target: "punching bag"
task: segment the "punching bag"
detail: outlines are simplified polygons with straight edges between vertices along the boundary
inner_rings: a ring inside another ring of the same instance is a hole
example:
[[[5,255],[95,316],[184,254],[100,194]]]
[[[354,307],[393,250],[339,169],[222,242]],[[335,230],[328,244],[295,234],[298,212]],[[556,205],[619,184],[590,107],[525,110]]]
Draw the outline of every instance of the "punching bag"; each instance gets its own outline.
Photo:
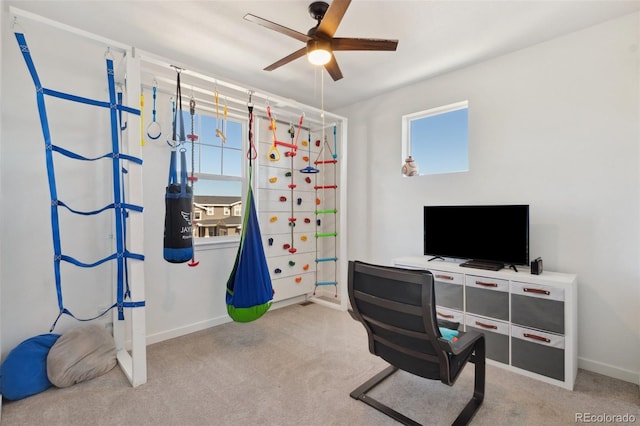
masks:
[[[192,188],[187,185],[186,162],[186,158],[185,149],[180,149],[181,165],[180,181],[177,181],[176,162],[176,151],[171,151],[171,160],[168,187],[166,187],[165,204],[164,246],[164,259],[169,262],[174,263],[183,263],[191,260],[193,255],[192,209],[193,203],[193,199]]]
[[[175,149],[171,152],[168,184],[166,188],[165,205],[164,250],[163,254],[166,261],[173,263],[183,263],[191,260],[193,256],[192,212],[193,204],[193,188],[187,182],[186,149],[180,148],[180,180],[177,179],[177,153]],[[178,108],[174,109],[173,126],[173,141],[176,147],[185,141],[180,81],[180,71],[177,70],[176,95]]]

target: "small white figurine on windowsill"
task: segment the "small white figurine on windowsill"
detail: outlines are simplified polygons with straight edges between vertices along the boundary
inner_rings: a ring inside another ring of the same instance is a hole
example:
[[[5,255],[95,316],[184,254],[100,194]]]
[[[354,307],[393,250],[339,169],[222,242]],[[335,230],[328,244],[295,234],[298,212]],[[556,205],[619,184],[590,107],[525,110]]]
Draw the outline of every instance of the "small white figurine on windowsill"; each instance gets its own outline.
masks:
[[[413,160],[412,156],[408,156],[405,160],[405,164],[402,167],[402,174],[409,177],[418,175],[418,168],[417,164]]]

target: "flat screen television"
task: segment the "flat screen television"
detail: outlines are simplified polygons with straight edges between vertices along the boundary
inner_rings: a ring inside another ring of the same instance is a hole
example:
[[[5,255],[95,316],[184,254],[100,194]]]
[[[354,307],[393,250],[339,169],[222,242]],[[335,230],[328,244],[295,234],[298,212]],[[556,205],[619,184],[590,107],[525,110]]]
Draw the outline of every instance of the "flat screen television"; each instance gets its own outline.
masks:
[[[468,259],[491,265],[502,265],[498,269],[507,265],[529,265],[529,205],[460,205],[458,206],[424,206],[424,254],[428,256],[447,258]]]

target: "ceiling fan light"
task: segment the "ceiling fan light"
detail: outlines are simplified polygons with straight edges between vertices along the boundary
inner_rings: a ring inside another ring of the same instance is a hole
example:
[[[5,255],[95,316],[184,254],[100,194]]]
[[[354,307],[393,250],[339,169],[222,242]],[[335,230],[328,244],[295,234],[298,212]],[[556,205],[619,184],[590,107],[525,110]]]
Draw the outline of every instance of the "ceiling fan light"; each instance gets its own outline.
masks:
[[[329,48],[329,43],[324,43],[318,40],[313,40],[308,42],[307,49],[307,57],[310,63],[314,65],[324,65],[328,63],[332,58],[332,54]]]

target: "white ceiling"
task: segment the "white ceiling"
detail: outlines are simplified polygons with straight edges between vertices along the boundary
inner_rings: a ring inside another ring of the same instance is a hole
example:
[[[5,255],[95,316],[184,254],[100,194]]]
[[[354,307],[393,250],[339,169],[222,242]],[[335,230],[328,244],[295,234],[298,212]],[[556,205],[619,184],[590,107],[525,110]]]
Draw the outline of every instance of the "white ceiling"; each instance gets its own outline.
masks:
[[[399,39],[397,52],[335,52],[345,78],[336,82],[302,58],[272,72],[262,71],[264,67],[302,47],[301,42],[244,20],[243,16],[248,12],[304,33],[315,24],[307,10],[310,0],[269,1],[265,0],[205,1],[175,0],[156,1],[128,0],[52,0],[46,1],[4,0],[3,3],[142,49],[211,76],[269,92],[316,107],[321,107],[321,88],[324,83],[324,108],[330,111],[405,85],[545,41],[604,21],[640,10],[640,0],[628,1],[609,0],[499,1],[416,0],[412,1],[353,0],[335,35],[341,37],[386,38]]]

